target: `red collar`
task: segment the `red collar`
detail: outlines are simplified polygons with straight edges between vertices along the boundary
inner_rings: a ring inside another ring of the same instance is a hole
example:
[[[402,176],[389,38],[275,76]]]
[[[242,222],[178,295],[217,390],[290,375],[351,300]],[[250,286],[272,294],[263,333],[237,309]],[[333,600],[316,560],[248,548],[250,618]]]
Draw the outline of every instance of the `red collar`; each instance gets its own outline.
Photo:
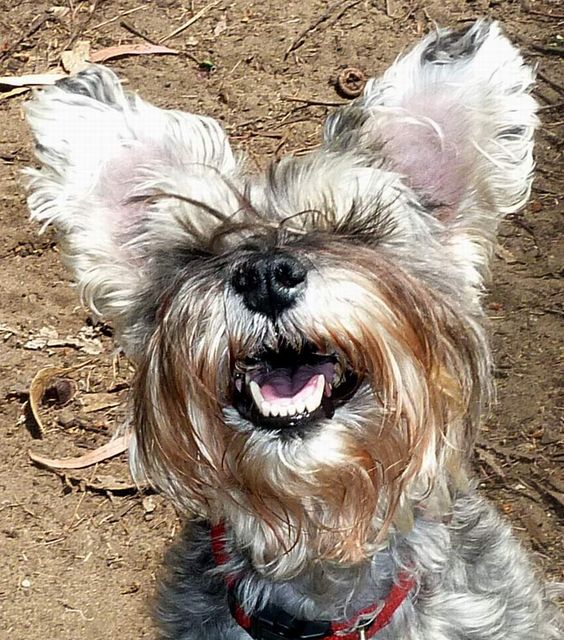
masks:
[[[320,621],[308,621],[295,618],[275,605],[268,605],[258,613],[251,615],[246,614],[236,597],[235,592],[238,576],[234,574],[226,574],[225,579],[228,590],[228,599],[231,612],[238,624],[257,640],[269,639],[290,640],[312,639],[325,640],[360,640],[371,638],[379,631],[388,625],[394,613],[407,597],[415,585],[415,579],[408,572],[401,572],[386,599],[376,603],[359,611],[350,619],[344,622]],[[217,566],[224,566],[229,560],[229,554],[226,547],[225,526],[222,524],[211,527],[211,543],[213,556]],[[370,620],[369,623],[362,625],[362,619]]]

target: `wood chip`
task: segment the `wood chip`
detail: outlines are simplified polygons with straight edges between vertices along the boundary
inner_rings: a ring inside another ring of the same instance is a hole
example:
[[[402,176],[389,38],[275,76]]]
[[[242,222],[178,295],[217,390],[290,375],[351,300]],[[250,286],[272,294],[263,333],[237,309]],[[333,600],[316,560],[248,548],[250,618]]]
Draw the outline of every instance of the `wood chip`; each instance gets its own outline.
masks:
[[[85,69],[89,66],[90,54],[90,42],[85,40],[78,40],[72,48],[71,50],[64,51],[61,55],[61,64],[65,71],[72,75],[77,73]]]

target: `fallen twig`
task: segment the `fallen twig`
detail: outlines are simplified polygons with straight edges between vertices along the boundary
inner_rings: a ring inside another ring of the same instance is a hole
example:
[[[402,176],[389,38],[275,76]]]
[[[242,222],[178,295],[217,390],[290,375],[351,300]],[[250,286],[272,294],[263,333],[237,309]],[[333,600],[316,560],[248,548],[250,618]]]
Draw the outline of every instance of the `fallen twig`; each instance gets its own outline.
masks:
[[[497,462],[494,455],[486,450],[484,447],[479,446],[475,449],[478,460],[486,465],[493,470],[496,475],[503,479],[507,476],[501,467]]]
[[[541,111],[558,110],[564,107],[564,101],[562,102],[555,103],[553,104],[549,104],[538,107],[538,110]]]
[[[553,80],[547,76],[541,71],[537,69],[537,76],[547,83],[547,84],[560,93],[564,93],[564,85],[561,84]]]
[[[84,21],[77,27],[73,29],[68,41],[63,48],[65,50],[70,49],[76,41],[86,29],[92,18],[97,8],[99,0],[94,0],[90,6],[88,14]]]
[[[158,45],[157,41],[144,34],[124,20],[120,20],[120,26],[132,34],[140,38],[153,45]]]
[[[537,490],[542,494],[544,494],[554,502],[561,508],[564,508],[564,493],[550,489],[534,479],[530,479],[530,480]]]
[[[44,14],[34,20],[27,31],[26,31],[8,48],[0,54],[0,61],[12,54],[19,46],[25,40],[32,35],[46,23],[52,17],[48,14]]]
[[[146,6],[141,6],[125,11],[110,19],[104,21],[90,28],[88,31],[92,31],[117,21],[124,17],[133,13],[147,8]]]
[[[308,35],[314,32],[324,23],[331,19],[331,18],[336,11],[335,21],[339,20],[348,10],[361,3],[361,0],[352,0],[343,5],[342,1],[337,2],[334,4],[314,22],[303,31],[297,37],[286,51],[284,55],[284,60],[286,60],[290,53],[292,53],[303,45]]]
[[[341,101],[326,101],[315,99],[311,99],[303,98],[288,96],[281,96],[281,99],[288,101],[302,103],[308,105],[316,106],[339,107],[347,104],[347,102]]]
[[[540,45],[535,43],[531,43],[530,46],[533,49],[542,53],[553,55],[564,56],[564,47],[559,46],[555,45],[556,46],[550,46]]]
[[[506,458],[513,459],[524,460],[529,462],[538,460],[540,456],[536,453],[523,452],[482,440],[479,440],[478,445],[486,449],[490,449]]]
[[[187,21],[167,35],[160,39],[159,38],[159,43],[163,43],[172,38],[178,35],[198,20],[210,10],[222,2],[222,0],[215,0],[202,8],[202,9],[195,14]]]

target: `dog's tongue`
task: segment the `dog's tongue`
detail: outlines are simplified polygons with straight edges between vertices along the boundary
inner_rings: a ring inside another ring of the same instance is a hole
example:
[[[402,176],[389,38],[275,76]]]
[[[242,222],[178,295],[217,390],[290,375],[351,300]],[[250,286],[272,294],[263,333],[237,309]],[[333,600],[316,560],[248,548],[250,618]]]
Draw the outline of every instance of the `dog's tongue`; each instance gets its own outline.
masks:
[[[334,364],[329,362],[318,365],[306,365],[298,367],[295,371],[288,369],[276,369],[264,374],[258,382],[264,399],[269,402],[285,399],[296,399],[302,396],[308,395],[311,389],[315,387],[317,379],[320,374],[324,375],[326,382],[331,383],[334,371]]]

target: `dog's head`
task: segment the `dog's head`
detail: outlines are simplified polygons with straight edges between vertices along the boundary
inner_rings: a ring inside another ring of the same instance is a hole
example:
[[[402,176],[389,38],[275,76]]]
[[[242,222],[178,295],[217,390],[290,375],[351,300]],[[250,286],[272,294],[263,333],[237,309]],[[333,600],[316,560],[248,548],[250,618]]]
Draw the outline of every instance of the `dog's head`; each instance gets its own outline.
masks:
[[[434,518],[449,509],[451,492],[466,485],[465,463],[488,391],[489,355],[481,324],[480,294],[499,217],[522,206],[530,189],[535,103],[528,93],[533,75],[495,24],[479,22],[462,32],[440,31],[425,39],[377,80],[370,81],[363,96],[328,118],[322,148],[306,157],[283,159],[259,176],[250,176],[234,157],[219,124],[212,119],[158,109],[123,91],[114,73],[97,66],[40,93],[27,108],[43,169],[31,171],[29,204],[35,219],[56,224],[85,301],[96,313],[111,320],[138,370],[133,388],[134,470],[171,495],[182,508],[215,521],[226,520],[261,569],[286,577],[314,558],[356,563],[383,543],[388,535],[410,527],[416,509]]]

